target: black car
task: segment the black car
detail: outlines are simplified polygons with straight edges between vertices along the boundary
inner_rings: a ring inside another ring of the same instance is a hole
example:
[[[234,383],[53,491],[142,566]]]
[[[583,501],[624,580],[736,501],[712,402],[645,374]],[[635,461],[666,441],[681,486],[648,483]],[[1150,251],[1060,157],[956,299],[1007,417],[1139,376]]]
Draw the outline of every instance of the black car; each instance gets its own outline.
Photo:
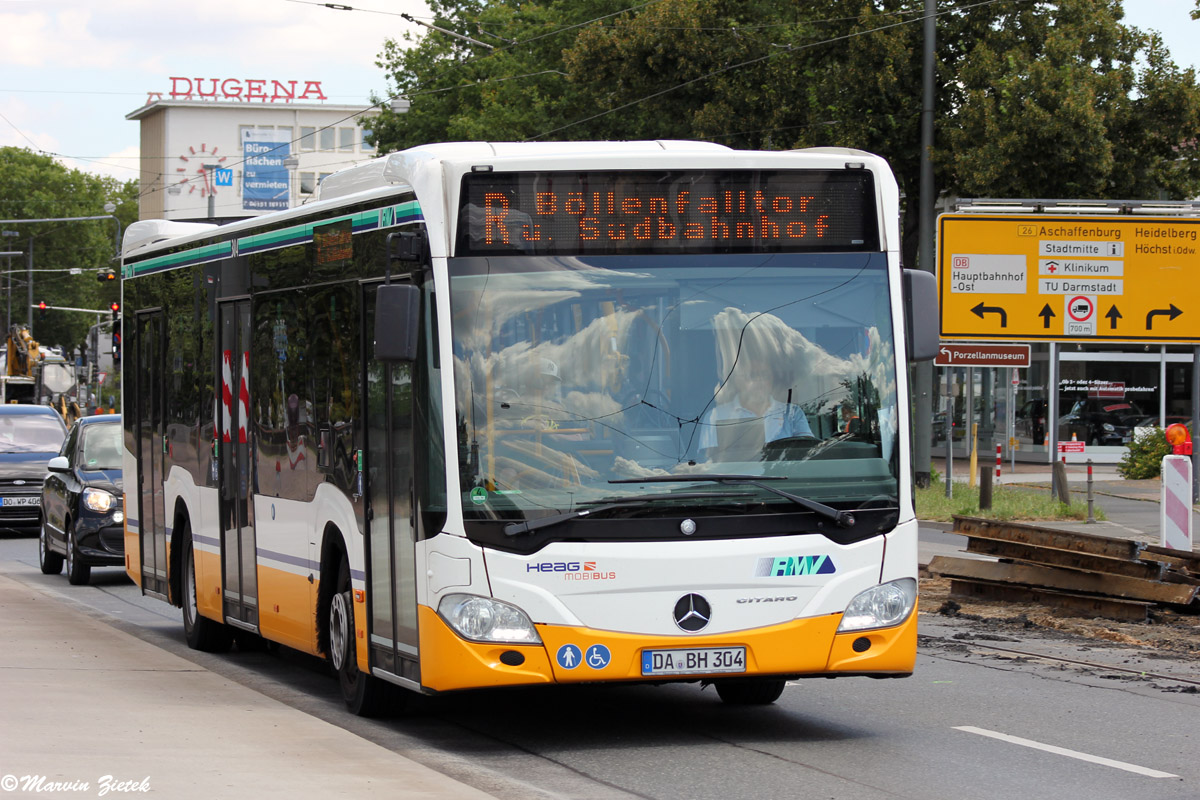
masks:
[[[1061,441],[1075,440],[1084,441],[1089,445],[1110,446],[1123,446],[1129,444],[1132,434],[1130,420],[1144,416],[1144,412],[1134,403],[1122,399],[1084,398],[1076,401],[1065,415],[1059,419]]]
[[[2,404],[0,408],[0,527],[32,529],[39,528],[41,521],[41,491],[49,460],[59,454],[68,430],[61,417],[51,407],[26,404]]]
[[[43,574],[59,574],[65,561],[69,583],[77,585],[88,583],[92,566],[122,566],[124,562],[124,515],[121,507],[122,485],[122,429],[119,414],[80,418],[72,427],[62,447],[60,455],[50,460],[41,498],[44,519],[39,540],[40,567]]]

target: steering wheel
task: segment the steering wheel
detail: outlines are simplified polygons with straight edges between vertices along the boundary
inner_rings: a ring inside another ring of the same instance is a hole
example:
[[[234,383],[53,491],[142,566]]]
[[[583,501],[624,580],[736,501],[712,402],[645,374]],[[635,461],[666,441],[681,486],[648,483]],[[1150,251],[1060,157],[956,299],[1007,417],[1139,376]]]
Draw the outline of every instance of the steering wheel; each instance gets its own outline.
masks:
[[[823,441],[813,435],[800,435],[802,436],[785,437],[773,440],[764,444],[763,449],[763,460],[769,461],[790,460],[801,460],[806,459],[809,449]]]

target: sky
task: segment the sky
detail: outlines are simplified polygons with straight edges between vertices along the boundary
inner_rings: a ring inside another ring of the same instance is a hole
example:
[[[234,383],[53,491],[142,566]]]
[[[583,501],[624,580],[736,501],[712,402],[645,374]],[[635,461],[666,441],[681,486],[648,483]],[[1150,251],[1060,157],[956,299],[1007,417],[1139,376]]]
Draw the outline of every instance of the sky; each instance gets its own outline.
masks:
[[[138,177],[138,123],[124,118],[145,103],[149,92],[170,92],[172,76],[214,78],[319,81],[329,103],[369,105],[370,93],[386,94],[384,71],[374,64],[386,37],[397,39],[417,27],[399,17],[402,12],[429,21],[428,10],[422,0],[368,0],[340,3],[356,10],[333,10],[311,0],[105,0],[0,0],[0,146],[18,146],[52,154],[69,166],[126,180]],[[1177,64],[1200,69],[1200,22],[1189,19],[1195,0],[1125,0],[1127,25],[1160,31]]]
[[[362,10],[341,11],[298,0],[104,0],[0,0],[0,146],[24,147],[53,154],[68,166],[128,180],[138,178],[139,124],[124,117],[145,104],[149,92],[171,92],[171,77],[259,79],[303,82],[319,80],[328,103],[370,105],[370,93],[386,94],[387,84],[383,70],[374,65],[386,37],[400,39],[406,31],[417,29],[398,15],[432,20],[422,0],[369,0],[338,3]]]

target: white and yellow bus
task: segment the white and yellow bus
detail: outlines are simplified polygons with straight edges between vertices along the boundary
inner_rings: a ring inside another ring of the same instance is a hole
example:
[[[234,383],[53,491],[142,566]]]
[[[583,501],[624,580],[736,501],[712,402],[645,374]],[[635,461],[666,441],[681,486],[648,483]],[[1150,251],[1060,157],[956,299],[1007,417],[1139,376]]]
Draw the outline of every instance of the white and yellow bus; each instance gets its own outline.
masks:
[[[900,269],[897,186],[884,159],[852,149],[749,153],[704,142],[458,143],[418,147],[337,173],[323,182],[315,203],[225,225],[145,221],[129,226],[122,248],[127,571],[144,592],[180,606],[189,645],[219,651],[243,631],[330,660],[353,712],[376,712],[393,685],[428,694],[487,687],[585,682],[712,682],[727,703],[770,703],[792,677],[904,677],[913,670],[916,646],[917,531],[910,480],[910,407],[905,360],[932,357],[937,342],[932,276]]]

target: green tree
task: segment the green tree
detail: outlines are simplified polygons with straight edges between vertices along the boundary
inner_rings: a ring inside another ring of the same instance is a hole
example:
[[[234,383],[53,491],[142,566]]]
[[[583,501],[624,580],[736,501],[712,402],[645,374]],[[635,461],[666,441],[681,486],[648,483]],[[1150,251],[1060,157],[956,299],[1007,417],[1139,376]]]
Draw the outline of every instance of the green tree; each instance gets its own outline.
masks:
[[[633,7],[614,2],[440,0],[433,4],[437,25],[496,45],[494,50],[432,31],[418,37],[409,50],[390,40],[379,59],[394,89],[413,103],[409,114],[384,113],[375,135],[383,152],[432,141],[490,139],[701,138],[749,148],[780,149],[824,145],[858,147],[887,157],[907,198],[918,194],[920,162],[922,0],[813,0],[799,5],[753,0],[665,0]],[[1002,0],[954,8],[941,2],[938,20],[935,161],[941,191],[957,196],[1184,199],[1200,193],[1196,131],[1200,129],[1200,91],[1193,71],[1177,68],[1160,39],[1124,25],[1121,0],[1063,0],[1046,3]],[[905,262],[915,264],[918,206],[907,204],[904,219]]]
[[[32,246],[33,303],[45,302],[49,305],[103,310],[120,297],[119,281],[100,284],[95,277],[99,269],[116,266],[118,221],[122,230],[137,218],[137,184],[70,169],[47,157],[22,148],[0,147],[0,218],[11,220],[103,216],[105,203],[115,204],[117,221],[106,219],[35,223],[5,222],[4,231],[15,231],[18,235],[4,237],[5,250],[21,250],[24,254],[7,261],[2,284],[11,303],[11,323],[24,325],[32,319],[34,336],[42,345],[61,345],[70,350],[83,344],[89,327],[97,321],[97,316],[76,312],[49,310],[44,315],[28,308],[28,254]],[[5,321],[9,320],[7,304],[0,311]],[[80,269],[79,274],[71,275],[70,269]]]

